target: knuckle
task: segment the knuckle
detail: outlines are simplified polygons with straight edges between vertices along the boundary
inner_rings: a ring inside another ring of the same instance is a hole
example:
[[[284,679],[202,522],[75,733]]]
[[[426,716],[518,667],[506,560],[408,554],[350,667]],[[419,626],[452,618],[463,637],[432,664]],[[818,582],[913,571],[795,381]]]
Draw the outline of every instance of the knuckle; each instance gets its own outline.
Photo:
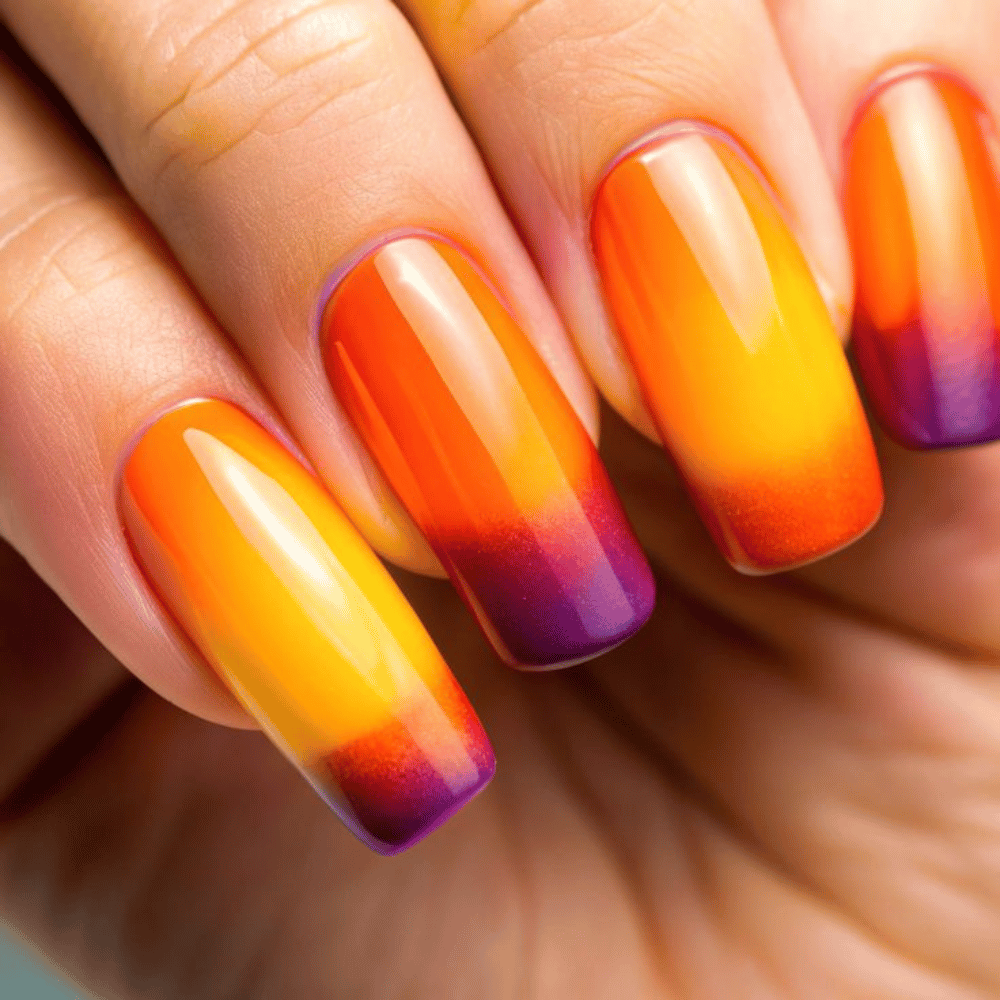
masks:
[[[514,92],[526,117],[545,126],[536,129],[559,147],[550,151],[554,161],[562,165],[572,184],[580,151],[589,144],[596,123],[642,119],[646,109],[662,105],[665,95],[688,94],[699,89],[699,45],[689,41],[703,35],[688,9],[688,0],[594,0],[584,5],[568,0],[465,0],[463,19],[469,66],[486,64]]]
[[[244,146],[252,136],[272,141],[324,117],[341,123],[394,103],[395,21],[361,0],[244,0],[206,18],[202,4],[191,17],[179,18],[172,13],[149,36],[139,60],[132,105],[144,108],[138,152],[144,174],[158,180],[172,170],[186,176]]]
[[[684,78],[686,59],[667,49],[669,39],[693,37],[686,10],[690,0],[589,0],[588,4],[567,0],[451,0],[452,35],[468,67],[489,66],[491,78],[498,78],[506,84],[497,100],[514,101],[534,147],[535,164],[545,175],[551,193],[566,212],[575,213],[581,188],[594,171],[595,132],[612,133],[620,122],[640,121],[664,102],[664,96],[693,89]],[[480,101],[491,103],[494,95],[476,89]]]
[[[36,178],[7,189],[0,196],[0,316],[8,336],[35,328],[37,319],[45,319],[43,327],[52,328],[51,312],[81,300],[148,261],[134,230],[134,212],[123,195],[112,190],[70,190],[57,179]]]
[[[137,317],[129,312],[131,290],[144,284],[135,274],[152,269],[155,259],[143,242],[137,213],[119,190],[75,186],[59,174],[25,179],[0,190],[0,413],[15,405],[41,414],[40,419],[55,420],[54,413],[87,412],[91,398],[113,399],[129,381],[127,372],[108,363],[116,355],[117,329],[135,330]]]
[[[15,407],[38,413],[41,420],[52,421],[59,412],[71,424],[78,414],[93,415],[93,399],[101,399],[101,412],[112,417],[119,409],[131,416],[142,412],[151,395],[164,395],[183,384],[196,371],[210,371],[214,352],[205,348],[203,319],[187,297],[185,287],[166,264],[165,251],[137,209],[119,189],[108,186],[88,188],[58,175],[26,179],[0,190],[0,415]]]
[[[465,50],[471,52],[508,50],[523,56],[545,50],[550,56],[553,48],[558,46],[562,63],[575,61],[575,53],[596,49],[611,40],[618,42],[631,35],[641,37],[651,20],[667,11],[683,6],[688,0],[597,0],[584,5],[568,0],[451,0],[447,18]]]

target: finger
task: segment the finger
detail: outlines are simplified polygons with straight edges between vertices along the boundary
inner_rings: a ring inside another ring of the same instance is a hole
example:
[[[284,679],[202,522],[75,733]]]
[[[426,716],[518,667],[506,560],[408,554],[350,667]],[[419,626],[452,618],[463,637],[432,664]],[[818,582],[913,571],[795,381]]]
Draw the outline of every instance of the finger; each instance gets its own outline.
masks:
[[[841,182],[859,286],[855,348],[872,402],[884,427],[906,447],[929,448],[985,442],[1000,437],[1000,394],[996,389],[1000,311],[1000,145],[991,115],[1000,102],[995,70],[995,44],[1000,35],[1000,13],[993,3],[967,0],[960,6],[966,17],[948,17],[943,3],[924,0],[907,6],[905,18],[890,17],[886,5],[846,3],[828,12],[809,2],[786,2],[776,7],[833,170]],[[802,23],[824,24],[822,45],[830,57],[805,63]],[[844,40],[857,31],[865,42],[847,46]],[[908,54],[921,52],[919,64]]]
[[[503,660],[529,667],[552,667],[591,656],[626,638],[647,619],[653,602],[652,578],[583,426],[596,429],[592,391],[467,135],[410,27],[388,0],[312,4],[279,0],[209,6],[178,0],[10,3],[2,6],[15,29],[58,80],[99,138],[128,186],[170,241],[189,275],[260,376],[321,472],[374,545],[399,563],[427,569],[400,529],[393,537],[376,523],[385,492],[359,471],[358,437],[431,545]]]
[[[52,117],[4,68],[0,69],[0,137],[5,152],[0,168],[0,309],[6,339],[0,361],[0,521],[5,534],[114,655],[163,695],[208,717],[233,719],[195,648],[256,720],[361,839],[384,854],[398,851],[429,831],[482,788],[492,773],[493,755],[474,713],[414,613],[370,549],[286,443],[289,439],[243,366],[134,208],[106,174],[68,140]],[[177,623],[173,626],[150,586]]]
[[[829,315],[846,318],[852,295],[844,236],[826,171],[763,6],[738,0],[675,5],[647,2],[440,3],[405,1],[447,77],[515,212],[594,377],[612,404],[636,426],[650,432],[644,409],[681,471],[707,525],[731,563],[748,573],[781,569],[824,555],[856,538],[871,525],[881,506],[881,487],[869,433]]]
[[[887,431],[909,448],[932,448],[991,440],[1000,428],[998,318],[1000,314],[1000,173],[996,127],[1000,106],[994,54],[1000,37],[1000,10],[987,0],[965,0],[957,7],[933,0],[920,0],[901,9],[885,2],[828,4],[792,0],[774,5],[775,16],[832,173],[842,191],[859,275],[855,351],[873,407]],[[1000,460],[994,447],[940,455],[914,454],[887,443],[884,448],[889,513],[872,537],[828,567],[816,567],[812,577],[846,597],[951,643],[1000,649],[995,603],[999,586],[995,500],[1000,482]],[[918,72],[899,72],[900,63]]]

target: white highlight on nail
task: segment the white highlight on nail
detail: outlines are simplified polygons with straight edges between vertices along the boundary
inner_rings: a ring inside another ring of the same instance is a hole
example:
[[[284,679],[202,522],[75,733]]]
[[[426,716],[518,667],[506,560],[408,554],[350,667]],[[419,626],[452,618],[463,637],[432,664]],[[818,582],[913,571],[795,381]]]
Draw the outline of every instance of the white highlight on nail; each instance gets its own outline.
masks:
[[[388,292],[438,370],[452,395],[475,428],[480,439],[502,470],[507,466],[519,426],[523,423],[523,407],[518,405],[522,393],[504,352],[486,321],[457,276],[435,247],[424,239],[402,239],[386,245],[375,254],[375,267]]]
[[[535,540],[553,566],[566,562],[565,539],[571,538],[577,568],[606,567],[605,551],[558,457],[495,334],[456,274],[434,246],[421,239],[402,239],[382,247],[375,256],[375,267],[389,293],[482,442],[510,490],[528,514],[537,514],[543,530],[535,531]],[[593,601],[605,610],[607,622],[628,621],[634,613],[620,582],[612,572],[603,569],[588,589]],[[561,520],[564,531],[549,531],[554,525],[544,521]],[[453,488],[457,489],[462,477],[456,476]]]
[[[397,717],[404,717],[412,738],[433,764],[454,794],[462,791],[478,780],[478,770],[451,724],[420,675],[410,665],[397,640],[310,519],[284,487],[223,442],[201,429],[188,427],[182,436],[208,483],[247,542],[255,548],[317,630],[388,704]],[[228,680],[239,688],[239,679],[229,675]]]
[[[766,257],[753,221],[736,185],[709,142],[699,134],[688,134],[641,153],[641,160],[648,171],[654,187],[668,209],[737,334],[751,354],[760,348],[771,330],[776,312],[776,295]]]

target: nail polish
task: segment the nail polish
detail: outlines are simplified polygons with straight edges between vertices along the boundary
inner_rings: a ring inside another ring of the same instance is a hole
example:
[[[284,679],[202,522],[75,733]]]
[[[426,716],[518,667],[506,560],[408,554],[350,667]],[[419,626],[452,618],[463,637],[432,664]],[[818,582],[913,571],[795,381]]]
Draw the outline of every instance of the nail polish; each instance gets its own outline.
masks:
[[[857,279],[854,348],[865,386],[880,422],[901,445],[917,449],[933,449],[989,442],[1000,436],[1000,142],[985,108],[963,84],[946,73],[921,68],[894,73],[876,84],[862,102],[849,137],[846,169],[845,208]]]
[[[859,537],[876,519],[883,503],[880,472],[863,409],[829,315],[806,262],[767,187],[742,150],[715,130],[692,127],[656,137],[630,150],[614,164],[596,191],[591,218],[592,245],[606,300],[657,427],[709,531],[730,563],[746,574],[790,569],[835,551]]]
[[[494,755],[476,716],[417,617],[373,553],[314,478],[270,434],[238,408],[218,400],[200,400],[171,409],[144,432],[124,464],[121,488],[122,514],[131,545],[152,586],[192,642],[255,719],[355,834],[378,853],[396,854],[426,835],[477,793],[493,775]]]
[[[653,577],[588,435],[544,363],[485,278],[464,252],[442,239],[417,234],[389,241],[361,259],[335,288],[322,317],[322,346],[330,384],[365,444],[436,554],[499,656],[510,665],[535,669],[563,666],[595,656],[632,635],[648,619],[654,600]]]

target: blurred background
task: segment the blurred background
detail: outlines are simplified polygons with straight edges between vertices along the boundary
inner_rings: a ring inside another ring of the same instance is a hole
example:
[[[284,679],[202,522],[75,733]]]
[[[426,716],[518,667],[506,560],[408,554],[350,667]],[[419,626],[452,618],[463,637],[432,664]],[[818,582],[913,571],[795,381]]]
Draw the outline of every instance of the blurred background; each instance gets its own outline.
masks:
[[[46,969],[43,965],[27,954],[19,944],[5,933],[0,924],[0,999],[5,1000],[85,1000],[85,995]]]

